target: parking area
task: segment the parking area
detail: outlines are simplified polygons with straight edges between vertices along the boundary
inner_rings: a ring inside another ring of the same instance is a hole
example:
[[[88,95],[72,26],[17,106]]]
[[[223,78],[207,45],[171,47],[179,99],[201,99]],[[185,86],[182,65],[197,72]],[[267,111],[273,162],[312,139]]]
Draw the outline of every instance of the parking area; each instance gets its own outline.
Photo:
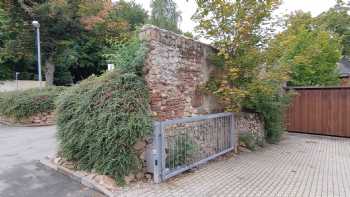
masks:
[[[159,185],[147,184],[137,184],[118,193],[121,196],[185,196],[194,197],[205,196],[209,197],[216,196],[259,197],[345,197],[350,196],[350,139],[299,134],[290,134],[278,145],[269,145],[265,148],[255,152],[247,153],[243,153],[236,157],[226,160],[213,163],[185,176],[180,177]]]
[[[38,161],[44,157],[56,153],[56,127],[8,127],[0,125],[0,196],[3,197],[102,197],[102,195],[86,188],[74,182],[68,178],[62,175],[46,169],[38,165]]]
[[[117,192],[115,196],[128,196],[132,197],[147,196],[155,196],[164,197],[169,196],[178,197],[183,196],[196,197],[208,196],[259,197],[350,197],[350,139],[300,134],[289,134],[277,145],[269,145],[255,152],[245,152],[232,158],[216,161],[202,167],[198,170],[179,176],[159,185],[148,183],[141,183],[133,184]],[[0,197],[36,197],[40,196],[61,197],[101,197],[103,196],[76,183],[70,179],[62,175],[38,166],[37,161],[42,158],[55,152],[57,144],[55,136],[56,131],[55,127],[24,128],[18,127],[9,128],[0,125]]]

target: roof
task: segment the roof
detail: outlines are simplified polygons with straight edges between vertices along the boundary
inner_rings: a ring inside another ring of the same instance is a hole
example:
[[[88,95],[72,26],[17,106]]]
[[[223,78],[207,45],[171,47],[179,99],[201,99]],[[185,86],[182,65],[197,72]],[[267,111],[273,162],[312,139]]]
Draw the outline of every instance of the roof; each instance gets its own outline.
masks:
[[[340,60],[339,64],[338,62],[338,66],[340,73],[341,77],[349,77],[350,75],[350,58],[345,56]]]

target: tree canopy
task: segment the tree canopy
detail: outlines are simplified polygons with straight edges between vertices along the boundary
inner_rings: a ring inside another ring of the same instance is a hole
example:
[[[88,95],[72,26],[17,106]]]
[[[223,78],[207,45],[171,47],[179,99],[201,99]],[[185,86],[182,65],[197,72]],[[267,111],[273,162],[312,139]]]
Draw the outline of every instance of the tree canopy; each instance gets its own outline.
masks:
[[[1,5],[0,8],[0,64],[5,61],[5,40],[7,40],[9,39],[9,35],[6,31],[6,30],[8,27],[8,19],[9,21],[7,14],[3,8],[2,10],[2,4],[0,4]],[[3,65],[5,66],[0,66],[0,80],[11,78],[11,66],[9,65]]]
[[[316,24],[317,24],[323,27],[329,31],[335,33],[340,37],[342,46],[343,47],[342,51],[342,55],[345,55],[350,56],[350,14],[349,16],[350,8],[350,2],[348,5],[341,1],[339,1],[334,7],[323,13],[319,16],[316,19]]]
[[[231,111],[249,110],[260,113],[264,119],[267,139],[271,142],[277,142],[283,130],[283,121],[282,116],[287,98],[281,92],[281,87],[288,78],[289,70],[282,65],[267,65],[267,53],[265,53],[266,42],[269,34],[263,33],[267,31],[266,22],[270,20],[271,14],[280,4],[280,0],[251,0],[233,1],[197,0],[198,9],[194,17],[199,23],[198,30],[208,39],[212,40],[218,51],[217,55],[213,59],[215,64],[220,65],[221,70],[220,74],[213,76],[205,88],[216,96],[226,106],[226,110]]]
[[[294,86],[318,86],[337,85],[339,81],[339,74],[337,68],[337,63],[340,60],[342,47],[341,44],[341,39],[334,33],[317,24],[317,18],[313,18],[310,13],[306,13],[299,11],[290,16],[286,23],[287,29],[283,32],[277,35],[275,39],[270,44],[270,53],[274,53],[277,61],[275,63],[289,66],[291,69],[291,78],[288,84]]]
[[[44,65],[46,81],[50,84],[54,83],[60,85],[70,84],[86,78],[92,74],[100,74],[106,67],[106,60],[103,55],[104,49],[109,47],[112,43],[126,41],[130,36],[130,32],[135,30],[139,26],[145,23],[147,19],[147,12],[139,5],[132,1],[129,2],[122,0],[113,3],[109,0],[102,1],[86,0],[33,0],[29,1],[11,0],[3,0],[5,5],[5,10],[8,15],[11,24],[15,24],[12,28],[7,30],[11,34],[10,38],[5,41],[6,54],[0,54],[0,59],[6,59],[1,62],[1,67],[9,67],[9,65],[15,65],[8,73],[12,73],[14,70],[23,72],[20,76],[24,78],[34,79],[35,67],[35,58],[34,32],[30,22],[34,19],[39,21],[41,25],[42,56]],[[27,77],[24,73],[30,73]]]
[[[177,11],[177,6],[174,0],[152,0],[151,5],[151,10],[152,8],[150,19],[150,23],[161,28],[165,29],[179,33],[181,32],[179,28],[178,29],[178,24],[181,19],[181,15],[179,11]]]

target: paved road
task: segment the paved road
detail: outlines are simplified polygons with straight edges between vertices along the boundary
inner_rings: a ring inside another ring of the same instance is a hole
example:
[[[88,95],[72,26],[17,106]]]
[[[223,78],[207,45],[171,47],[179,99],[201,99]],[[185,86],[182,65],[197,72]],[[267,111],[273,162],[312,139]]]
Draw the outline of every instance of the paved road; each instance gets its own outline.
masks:
[[[290,134],[287,139],[282,141],[279,145],[271,145],[261,150],[251,153],[244,153],[235,158],[210,164],[195,172],[169,181],[160,185],[146,184],[139,184],[132,186],[124,191],[119,193],[123,196],[138,197],[147,196],[151,197],[155,196],[164,197],[172,196],[191,197],[269,197],[350,197],[350,139],[316,136],[297,134]]]
[[[172,196],[177,197],[212,197],[216,196],[243,197],[350,197],[350,139],[295,134],[291,134],[278,145],[270,145],[263,149],[252,153],[243,153],[237,157],[212,163],[195,172],[180,176],[165,183],[158,185],[147,183],[139,183],[124,189],[117,194],[121,196],[139,197],[143,196],[158,197]],[[101,197],[101,195],[89,190],[61,175],[37,166],[35,161],[55,152],[55,127],[29,128],[11,128],[0,126],[0,197]]]
[[[8,127],[0,125],[0,197],[102,197],[102,195],[92,191],[72,181],[68,178],[62,175],[44,168],[38,165],[37,161],[48,155],[51,155],[56,152],[55,127],[30,127],[26,128],[18,127]]]

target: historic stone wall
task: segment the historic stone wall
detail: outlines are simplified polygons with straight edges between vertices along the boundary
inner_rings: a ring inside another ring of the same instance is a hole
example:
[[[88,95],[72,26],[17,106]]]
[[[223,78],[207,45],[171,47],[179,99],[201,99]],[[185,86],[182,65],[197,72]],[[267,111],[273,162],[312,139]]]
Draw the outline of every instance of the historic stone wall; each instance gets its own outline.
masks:
[[[157,120],[165,120],[189,116],[219,112],[223,111],[222,107],[219,105],[213,96],[203,94],[200,88],[208,81],[210,74],[214,71],[215,67],[209,63],[208,56],[214,49],[208,45],[198,42],[186,37],[152,26],[145,26],[140,34],[140,38],[147,43],[149,50],[147,57],[146,57],[144,70],[145,74],[145,78],[151,92],[150,96],[151,100],[150,107]]]
[[[145,41],[149,50],[145,60],[144,71],[146,81],[150,90],[150,107],[156,120],[165,120],[197,115],[216,113],[224,111],[224,107],[218,103],[214,96],[203,93],[201,89],[208,81],[211,74],[217,71],[214,65],[211,64],[208,56],[216,50],[209,45],[194,40],[175,33],[152,26],[145,26],[140,33],[141,40]],[[264,141],[264,128],[262,122],[257,114],[241,113],[237,113],[236,118],[235,125],[240,134],[250,134],[257,142]]]
[[[246,113],[240,112],[242,113],[236,113],[235,116],[235,128],[239,134],[240,136],[248,135],[252,137],[256,145],[262,145],[265,141],[264,125],[261,119],[258,114],[250,113]]]

